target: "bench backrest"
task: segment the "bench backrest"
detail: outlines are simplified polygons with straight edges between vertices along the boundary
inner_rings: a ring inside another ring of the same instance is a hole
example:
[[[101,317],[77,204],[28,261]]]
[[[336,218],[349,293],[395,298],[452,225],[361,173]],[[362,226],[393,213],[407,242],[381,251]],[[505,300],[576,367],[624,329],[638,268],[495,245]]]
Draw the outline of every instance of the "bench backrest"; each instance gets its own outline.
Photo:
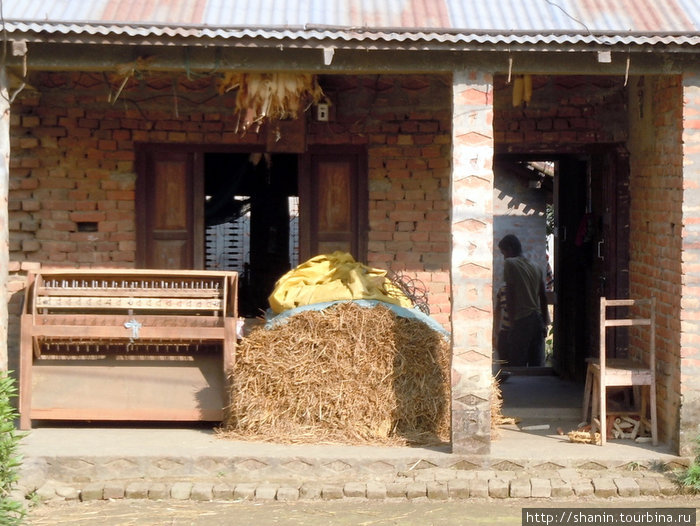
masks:
[[[46,316],[76,313],[97,315],[132,314],[205,316],[228,317],[236,315],[235,303],[237,278],[236,272],[205,271],[130,270],[126,269],[73,269],[42,271],[29,276],[24,309],[24,314]]]

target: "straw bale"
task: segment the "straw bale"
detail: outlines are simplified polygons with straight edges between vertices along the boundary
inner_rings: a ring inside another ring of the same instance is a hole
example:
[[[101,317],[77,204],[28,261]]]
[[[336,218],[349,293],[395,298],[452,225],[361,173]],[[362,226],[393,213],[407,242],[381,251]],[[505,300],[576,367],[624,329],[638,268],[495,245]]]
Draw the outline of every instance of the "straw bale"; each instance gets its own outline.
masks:
[[[502,391],[500,387],[500,382],[494,377],[492,377],[491,390],[491,399],[490,403],[491,413],[491,438],[496,439],[500,436],[499,427],[505,425],[517,424],[517,419],[504,416],[502,410],[503,402],[502,395]]]
[[[434,444],[450,441],[450,345],[442,336],[420,320],[401,317],[385,306],[361,307],[350,301],[335,305],[323,311],[304,311],[289,317],[287,321],[270,329],[258,328],[240,342],[233,370],[229,372],[231,404],[220,433],[231,438],[285,442],[326,442],[381,445]]]

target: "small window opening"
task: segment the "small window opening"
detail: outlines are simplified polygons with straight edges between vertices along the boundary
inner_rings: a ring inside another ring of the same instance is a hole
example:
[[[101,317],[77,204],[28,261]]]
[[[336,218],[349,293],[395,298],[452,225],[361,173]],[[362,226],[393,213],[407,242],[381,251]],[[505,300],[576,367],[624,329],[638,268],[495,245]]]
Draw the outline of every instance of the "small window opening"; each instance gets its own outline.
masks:
[[[98,232],[98,223],[90,221],[85,221],[81,222],[76,222],[77,232]]]

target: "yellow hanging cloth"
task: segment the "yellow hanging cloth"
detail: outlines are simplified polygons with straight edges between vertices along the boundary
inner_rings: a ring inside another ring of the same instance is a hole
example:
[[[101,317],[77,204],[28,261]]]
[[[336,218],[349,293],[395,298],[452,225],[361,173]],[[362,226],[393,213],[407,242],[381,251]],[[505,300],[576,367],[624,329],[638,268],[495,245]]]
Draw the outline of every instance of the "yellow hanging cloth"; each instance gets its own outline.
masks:
[[[387,271],[369,267],[355,261],[349,253],[337,251],[330,254],[318,255],[301,264],[281,277],[276,283],[275,288],[268,299],[272,310],[277,314],[301,306],[331,301],[364,299],[383,301],[411,309],[414,304],[386,277]]]

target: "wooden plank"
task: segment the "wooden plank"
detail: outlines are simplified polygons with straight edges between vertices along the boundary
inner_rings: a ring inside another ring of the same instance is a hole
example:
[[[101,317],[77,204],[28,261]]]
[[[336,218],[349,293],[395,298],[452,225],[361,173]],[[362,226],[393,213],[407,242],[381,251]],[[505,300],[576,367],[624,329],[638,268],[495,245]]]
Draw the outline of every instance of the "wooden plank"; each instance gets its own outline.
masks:
[[[649,370],[649,368],[640,361],[628,358],[615,358],[607,360],[607,367],[612,369],[619,370]]]
[[[647,326],[651,325],[651,321],[647,318],[640,318],[636,319],[609,319],[605,321],[605,327],[619,327],[642,326]]]
[[[89,409],[80,407],[70,408],[40,408],[32,408],[30,419],[37,420],[120,421],[172,421],[193,422],[197,421],[208,422],[221,422],[224,418],[223,410],[201,408],[191,409],[177,409],[165,410],[161,408],[153,408],[145,407],[125,409]]]
[[[119,276],[132,277],[136,276],[141,277],[152,277],[163,276],[164,278],[187,277],[197,277],[202,278],[212,277],[225,278],[237,273],[230,271],[206,270],[193,270],[145,269],[106,268],[102,269],[70,268],[55,268],[57,269],[46,268],[36,273],[45,277],[66,276],[73,278],[77,276],[99,277],[103,276],[110,277]]]
[[[35,364],[32,382],[32,401],[31,418],[61,419],[128,420],[165,420],[176,419],[198,420],[212,418],[219,421],[225,404],[225,380],[219,356],[207,355],[196,357],[194,362],[171,361],[119,361],[97,362],[86,360],[63,361],[51,360]]]
[[[31,334],[36,338],[42,337],[83,339],[97,339],[101,338],[110,339],[130,339],[133,333],[131,328],[120,326],[54,325],[38,325],[32,329]],[[187,331],[178,331],[171,327],[161,327],[143,326],[139,328],[138,336],[133,339],[155,339],[191,341],[202,340],[223,340],[225,335],[224,327],[187,327]]]
[[[123,313],[95,314],[82,314],[60,312],[45,314],[37,314],[35,326],[69,325],[88,326],[100,325],[123,326],[134,319],[145,326],[180,328],[197,327],[223,327],[225,317],[219,314],[209,315],[202,313],[196,316],[180,314],[167,315],[146,313],[130,314]]]
[[[77,340],[73,341],[48,339],[40,341],[37,345],[42,352],[35,358],[35,364],[41,361],[55,359],[64,361],[81,359],[94,360],[129,360],[192,361],[196,355],[211,354],[221,357],[223,342],[210,340],[197,341],[183,340],[141,340],[132,342],[125,340]]]
[[[106,288],[86,288],[78,287],[74,288],[52,287],[43,286],[38,288],[38,295],[43,296],[60,296],[73,297],[78,296],[101,297],[136,297],[174,299],[191,298],[200,298],[205,299],[216,298],[220,298],[224,295],[222,289],[214,288],[172,288],[168,289],[162,288],[116,288],[112,287]]]
[[[23,314],[21,320],[20,357],[19,405],[20,420],[19,424],[21,429],[25,430],[30,428],[31,397],[33,351],[33,339],[31,338],[32,318],[31,314]]]
[[[205,310],[218,311],[223,309],[223,300],[211,298],[172,298],[150,297],[110,297],[88,296],[37,296],[36,301],[36,308],[65,309],[134,309],[161,310]]]
[[[645,385],[650,385],[652,381],[652,377],[651,372],[637,369],[633,370],[624,370],[608,369],[606,372],[605,382],[606,386],[622,386]]]

